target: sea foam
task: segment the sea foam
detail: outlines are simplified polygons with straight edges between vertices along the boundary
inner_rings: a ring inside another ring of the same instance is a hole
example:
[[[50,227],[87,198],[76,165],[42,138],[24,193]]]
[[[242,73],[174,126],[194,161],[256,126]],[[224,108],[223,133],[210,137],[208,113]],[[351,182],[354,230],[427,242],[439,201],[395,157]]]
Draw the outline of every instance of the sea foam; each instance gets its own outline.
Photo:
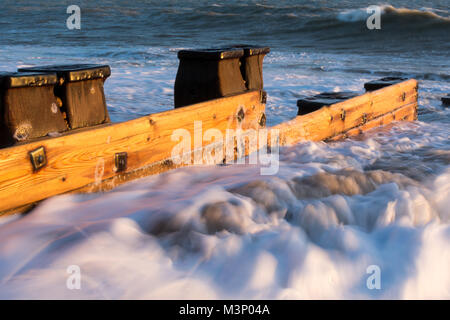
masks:
[[[261,178],[256,167],[250,168],[240,165],[184,168],[128,184],[104,195],[68,195],[49,199],[27,215],[0,225],[0,235],[4,240],[0,246],[0,298],[208,298],[255,298],[268,299],[291,298],[450,298],[450,238],[449,211],[450,201],[450,171],[444,167],[440,173],[423,181],[415,180],[401,173],[363,169],[386,154],[392,146],[381,144],[385,140],[397,140],[382,130],[380,135],[364,141],[348,141],[331,144],[309,143],[282,149],[280,172],[275,176]],[[72,265],[80,266],[82,290],[66,289],[67,268]],[[368,277],[367,268],[374,265],[381,269],[381,290],[369,290],[366,283]],[[410,143],[401,139],[394,148]],[[352,166],[355,159],[362,167]]]

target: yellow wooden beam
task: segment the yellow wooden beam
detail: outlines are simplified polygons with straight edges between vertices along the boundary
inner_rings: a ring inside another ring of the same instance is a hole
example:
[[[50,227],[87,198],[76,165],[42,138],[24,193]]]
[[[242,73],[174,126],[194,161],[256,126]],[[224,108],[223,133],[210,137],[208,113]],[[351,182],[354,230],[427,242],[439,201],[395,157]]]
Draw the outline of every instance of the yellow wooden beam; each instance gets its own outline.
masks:
[[[341,134],[353,128],[359,127],[370,121],[399,108],[413,103],[417,103],[418,92],[418,85],[416,80],[413,79],[403,82],[361,95],[339,103],[324,107],[311,113],[297,117],[291,120],[272,127],[272,129],[279,129],[280,145],[292,145],[304,140],[318,141],[325,140]]]
[[[177,129],[186,129],[193,137],[194,121],[202,121],[203,130],[214,128],[219,130],[225,135],[226,129],[259,129],[258,119],[265,110],[265,104],[261,103],[261,91],[252,91],[247,93],[196,104],[191,106],[154,114],[133,120],[58,137],[46,139],[0,150],[0,212],[38,201],[56,195],[91,185],[101,185],[103,181],[118,175],[123,175],[170,158],[172,149],[178,142],[171,139],[172,132]],[[30,161],[29,152],[39,147],[45,147],[48,164],[35,173]],[[119,173],[115,171],[115,153],[127,152],[127,171]],[[202,141],[202,146],[207,144]]]
[[[14,212],[16,208],[23,208],[33,203],[58,194],[70,192],[89,192],[109,190],[122,183],[145,176],[162,172],[180,166],[171,161],[171,152],[178,141],[172,141],[172,133],[178,129],[186,129],[193,138],[195,121],[201,121],[203,133],[209,129],[218,129],[225,138],[227,129],[251,129],[258,130],[265,126],[265,121],[261,121],[265,110],[260,91],[252,91],[247,93],[205,102],[191,106],[154,114],[126,122],[81,130],[60,137],[44,139],[0,150],[0,212]],[[373,91],[337,104],[332,105],[269,128],[269,139],[266,143],[270,144],[270,129],[278,129],[280,145],[289,145],[308,140],[335,140],[358,134],[377,126],[386,124],[396,120],[413,120],[417,118],[417,80],[409,80],[379,90]],[[45,148],[48,163],[44,168],[34,171],[29,158],[29,152],[41,146]],[[127,169],[123,172],[117,172],[115,165],[115,153],[127,152]],[[201,149],[210,144],[201,139]],[[191,139],[191,151],[195,148]],[[259,147],[265,144],[259,141]]]

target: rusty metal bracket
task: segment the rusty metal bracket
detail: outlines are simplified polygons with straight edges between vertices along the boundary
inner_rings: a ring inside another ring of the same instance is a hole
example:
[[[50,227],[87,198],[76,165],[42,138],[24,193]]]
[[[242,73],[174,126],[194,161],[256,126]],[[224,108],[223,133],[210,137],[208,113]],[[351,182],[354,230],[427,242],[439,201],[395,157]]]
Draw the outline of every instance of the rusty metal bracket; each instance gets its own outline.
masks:
[[[258,123],[260,126],[261,127],[265,127],[266,125],[266,116],[264,112],[262,112],[258,121]]]
[[[41,147],[29,152],[30,160],[33,167],[34,172],[36,172],[41,169],[47,165],[47,159],[45,149],[42,145]]]
[[[344,121],[346,117],[346,112],[343,108],[341,111],[341,113],[340,117],[342,121]]]
[[[367,114],[365,113],[363,113],[362,118],[362,124],[365,124],[367,121]]]
[[[262,104],[266,104],[267,100],[267,92],[263,90],[261,92],[261,102]]]
[[[116,172],[121,172],[126,171],[127,167],[127,152],[121,152],[115,154],[115,166]]]

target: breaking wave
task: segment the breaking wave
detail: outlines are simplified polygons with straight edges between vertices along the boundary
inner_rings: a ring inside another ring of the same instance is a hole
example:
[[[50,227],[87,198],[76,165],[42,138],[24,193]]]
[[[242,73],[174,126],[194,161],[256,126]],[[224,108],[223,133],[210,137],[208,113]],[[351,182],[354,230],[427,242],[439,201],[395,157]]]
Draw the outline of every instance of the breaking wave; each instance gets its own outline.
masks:
[[[36,5],[18,4],[11,0],[4,0],[12,4],[5,4],[4,12],[5,22],[0,25],[0,43],[6,45],[26,45],[35,44],[51,46],[66,46],[68,42],[75,46],[84,46],[88,43],[92,43],[99,47],[113,45],[120,47],[145,46],[172,46],[176,44],[183,47],[200,46],[210,46],[212,41],[217,44],[223,45],[235,42],[260,42],[275,48],[291,47],[293,37],[297,36],[295,44],[301,47],[339,49],[339,41],[353,43],[354,48],[364,47],[367,40],[402,39],[407,35],[412,35],[420,42],[423,38],[432,39],[422,44],[426,49],[431,44],[442,47],[447,41],[450,30],[450,16],[448,9],[395,7],[391,5],[381,5],[382,13],[382,29],[376,34],[367,29],[364,21],[369,15],[358,0],[344,4],[338,2],[318,3],[290,1],[285,1],[277,3],[273,1],[263,4],[230,0],[220,5],[191,1],[174,4],[166,0],[160,1],[159,5],[150,5],[143,3],[127,3],[126,7],[112,0],[110,5],[101,8],[94,4],[83,3],[83,27],[79,34],[67,32],[63,25],[42,24],[41,17],[46,14],[48,21],[60,21],[60,4],[55,1],[42,8]],[[36,30],[25,33],[13,28],[22,24],[24,29]],[[407,50],[418,50],[413,45]],[[43,26],[37,31],[35,25]]]
[[[448,16],[449,12],[442,10],[437,10],[430,8],[413,9],[403,8],[396,8],[391,5],[381,5],[379,8],[383,18],[390,19],[396,19],[399,23],[405,22],[411,22],[414,18],[415,22],[420,21],[425,22],[423,21],[433,22],[450,23],[450,17]],[[337,19],[344,22],[365,21],[374,11],[367,12],[368,7],[364,8],[347,10],[342,12],[337,15]]]

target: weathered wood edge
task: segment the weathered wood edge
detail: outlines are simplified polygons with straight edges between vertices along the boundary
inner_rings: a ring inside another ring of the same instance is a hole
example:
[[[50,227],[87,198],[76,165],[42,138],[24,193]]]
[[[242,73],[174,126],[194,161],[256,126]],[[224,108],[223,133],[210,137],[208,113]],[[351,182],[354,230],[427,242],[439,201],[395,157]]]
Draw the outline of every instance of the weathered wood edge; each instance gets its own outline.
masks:
[[[336,104],[325,107],[311,113],[297,117],[293,119],[275,126],[271,128],[279,131],[279,144],[283,146],[286,145],[292,145],[306,140],[315,141],[328,140],[349,130],[361,126],[370,121],[399,108],[412,103],[417,103],[418,93],[418,84],[416,80],[412,79],[397,84],[364,94]]]

